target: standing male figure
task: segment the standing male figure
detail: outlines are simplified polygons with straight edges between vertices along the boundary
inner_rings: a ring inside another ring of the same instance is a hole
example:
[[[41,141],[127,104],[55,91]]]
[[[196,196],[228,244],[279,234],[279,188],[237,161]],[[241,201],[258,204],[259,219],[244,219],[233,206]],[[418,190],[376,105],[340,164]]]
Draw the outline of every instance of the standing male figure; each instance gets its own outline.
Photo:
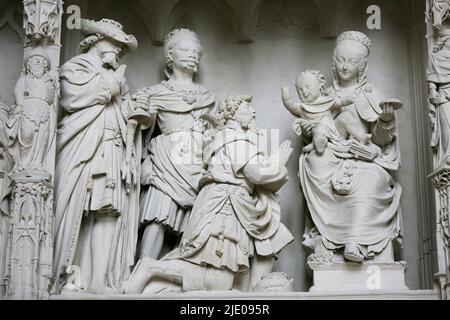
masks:
[[[214,105],[214,95],[200,84],[194,83],[193,79],[198,69],[203,50],[197,36],[193,31],[185,29],[176,29],[169,34],[165,42],[166,74],[169,79],[154,86],[139,91],[136,95],[138,102],[150,99],[151,110],[158,115],[154,118],[155,124],[147,135],[152,138],[151,142],[145,143],[144,156],[146,156],[142,169],[142,181],[143,189],[140,205],[140,222],[144,229],[142,240],[140,246],[140,258],[149,257],[156,259],[159,257],[167,230],[180,234],[184,231],[193,205],[198,193],[198,183],[203,173],[202,164],[203,126],[200,117],[205,114],[209,113]]]
[[[105,293],[120,290],[134,262],[135,247],[137,240],[138,208],[138,199],[139,187],[130,185],[130,175],[134,175],[134,181],[139,168],[131,166],[131,161],[125,157],[127,148],[135,151],[133,142],[126,144],[128,125],[137,125],[133,120],[128,121],[132,108],[124,75],[126,66],[119,64],[119,59],[127,49],[133,50],[137,49],[137,41],[134,36],[125,34],[120,24],[110,19],[104,19],[98,22],[82,19],[81,31],[87,38],[80,44],[82,54],[68,61],[61,69],[61,107],[67,112],[58,129],[58,154],[56,174],[56,227],[54,273],[56,274],[57,292],[61,289],[67,280],[67,275],[74,265],[80,267],[81,277],[81,289],[96,293]]]

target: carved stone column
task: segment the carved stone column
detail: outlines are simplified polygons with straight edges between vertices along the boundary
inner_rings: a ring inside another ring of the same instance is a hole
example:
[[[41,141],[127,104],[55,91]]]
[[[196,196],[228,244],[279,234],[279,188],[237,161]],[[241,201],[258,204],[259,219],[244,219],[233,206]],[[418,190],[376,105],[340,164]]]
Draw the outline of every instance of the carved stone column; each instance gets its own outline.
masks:
[[[13,183],[11,206],[11,218],[7,252],[6,293],[8,299],[48,299],[52,280],[53,240],[53,180],[55,161],[56,124],[58,99],[58,73],[60,56],[61,20],[63,11],[62,0],[24,0],[24,26],[25,34],[24,57],[24,68],[15,88],[16,103],[13,121],[16,126],[14,167],[10,175]]]
[[[450,137],[450,123],[443,120],[450,111],[450,97],[449,93],[450,79],[450,73],[446,70],[450,65],[450,59],[447,58],[450,44],[450,3],[437,0],[427,0],[427,9],[426,16],[429,57],[430,62],[427,73],[427,79],[429,86],[430,116],[433,133],[431,144],[433,149],[434,165],[434,171],[430,176],[435,187],[436,209],[436,228],[437,273],[433,274],[443,299],[450,299],[450,290],[449,285],[450,281],[449,246],[449,214],[450,200],[449,196],[450,186],[450,143],[447,142]]]
[[[8,284],[8,299],[25,299],[30,300],[45,299],[49,297],[49,290],[52,278],[53,238],[53,225],[52,186],[46,178],[32,177],[16,177],[13,195],[11,230],[8,249],[10,257]]]
[[[449,283],[450,277],[449,262],[450,254],[449,256],[450,233],[449,223],[450,193],[450,167],[446,167],[438,170],[431,175],[438,197],[438,209],[436,219],[436,223],[437,244],[438,264],[439,270],[435,277],[441,289],[442,299],[450,299],[450,290]]]

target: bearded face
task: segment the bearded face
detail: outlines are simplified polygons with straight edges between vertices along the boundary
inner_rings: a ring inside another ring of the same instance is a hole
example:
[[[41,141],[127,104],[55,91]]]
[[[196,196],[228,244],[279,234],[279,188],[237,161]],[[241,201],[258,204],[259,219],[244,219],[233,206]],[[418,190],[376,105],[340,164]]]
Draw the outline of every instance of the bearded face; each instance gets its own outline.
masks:
[[[33,56],[35,57],[32,57],[28,60],[26,70],[27,68],[27,74],[34,78],[38,79],[43,77],[48,70],[48,64],[47,60],[42,57],[38,56]]]
[[[120,65],[119,60],[120,55],[123,49],[123,45],[116,41],[108,39],[100,40],[96,45],[97,48],[104,66],[109,69],[110,68],[114,70],[118,69]]]
[[[256,123],[256,112],[252,106],[247,102],[242,102],[242,103],[236,113],[235,118],[236,122],[238,122],[242,129],[246,131],[248,130],[255,131],[255,133],[258,129]]]
[[[111,52],[103,52],[101,57],[103,65],[107,68],[109,69],[110,68],[114,70],[117,70],[119,67],[120,66],[117,53]]]

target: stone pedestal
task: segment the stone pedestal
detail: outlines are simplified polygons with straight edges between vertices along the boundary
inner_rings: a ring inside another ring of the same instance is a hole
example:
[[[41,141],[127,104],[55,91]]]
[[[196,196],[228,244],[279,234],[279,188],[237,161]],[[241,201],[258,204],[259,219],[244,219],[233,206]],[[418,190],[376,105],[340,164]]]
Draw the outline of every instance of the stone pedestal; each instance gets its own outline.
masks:
[[[12,177],[14,182],[11,223],[8,244],[8,252],[9,260],[6,280],[7,298],[13,300],[25,300],[48,299],[49,295],[48,291],[52,280],[53,238],[53,219],[52,188],[49,175],[39,174],[20,174]]]
[[[386,249],[373,260],[366,260],[361,263],[345,261],[342,256],[323,249],[316,252],[308,257],[308,267],[312,271],[314,285],[310,288],[310,292],[337,292],[374,291],[409,290],[405,283],[405,278],[406,262],[395,262],[394,259],[392,243]]]
[[[342,262],[334,262],[328,265],[315,263],[308,264],[313,271],[314,275],[314,286],[310,288],[310,292],[341,292],[370,291],[409,290],[405,283],[405,277],[404,273],[406,268],[406,262],[377,262],[373,261],[360,263],[348,262],[340,261]]]

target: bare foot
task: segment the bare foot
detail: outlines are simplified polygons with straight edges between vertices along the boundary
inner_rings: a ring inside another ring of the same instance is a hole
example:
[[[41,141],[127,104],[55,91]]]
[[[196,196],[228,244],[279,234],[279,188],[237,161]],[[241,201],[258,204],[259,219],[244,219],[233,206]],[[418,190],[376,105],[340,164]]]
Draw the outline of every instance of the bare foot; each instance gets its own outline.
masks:
[[[364,257],[360,252],[357,245],[353,243],[346,245],[344,251],[344,258],[350,261],[357,262],[362,262],[364,259]]]

